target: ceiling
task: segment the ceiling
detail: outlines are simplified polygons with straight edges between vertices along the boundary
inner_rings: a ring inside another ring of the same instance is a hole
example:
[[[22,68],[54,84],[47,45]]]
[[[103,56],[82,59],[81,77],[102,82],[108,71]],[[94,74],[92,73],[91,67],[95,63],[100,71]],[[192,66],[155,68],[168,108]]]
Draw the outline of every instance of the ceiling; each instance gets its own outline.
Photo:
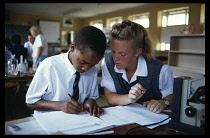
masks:
[[[10,11],[23,12],[25,13],[38,14],[50,16],[68,17],[75,18],[86,18],[101,15],[115,12],[129,10],[137,8],[142,8],[142,7],[154,5],[154,3],[5,3],[5,10]]]

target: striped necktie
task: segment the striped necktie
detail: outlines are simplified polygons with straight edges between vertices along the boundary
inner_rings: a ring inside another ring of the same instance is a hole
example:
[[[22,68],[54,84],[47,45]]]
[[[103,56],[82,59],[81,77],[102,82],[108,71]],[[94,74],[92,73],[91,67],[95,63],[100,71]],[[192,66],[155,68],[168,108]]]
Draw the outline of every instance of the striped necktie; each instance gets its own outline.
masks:
[[[79,97],[79,89],[78,85],[80,77],[80,73],[78,72],[74,73],[76,74],[75,80],[73,86],[73,96],[74,100],[78,101]]]

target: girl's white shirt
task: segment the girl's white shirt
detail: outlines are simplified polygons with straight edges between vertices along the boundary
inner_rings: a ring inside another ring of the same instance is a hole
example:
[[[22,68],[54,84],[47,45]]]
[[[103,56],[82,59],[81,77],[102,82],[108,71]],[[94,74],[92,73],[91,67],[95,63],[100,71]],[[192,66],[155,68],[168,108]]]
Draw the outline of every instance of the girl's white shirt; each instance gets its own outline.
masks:
[[[159,79],[159,86],[160,92],[161,92],[163,97],[165,97],[168,95],[173,94],[173,85],[174,81],[173,72],[171,68],[167,65],[163,65],[160,72]],[[115,72],[119,73],[123,73],[122,78],[128,82],[128,83],[131,83],[136,80],[137,76],[147,76],[148,74],[147,65],[145,60],[143,56],[139,56],[138,59],[138,63],[136,71],[132,77],[130,81],[130,82],[128,81],[125,69],[117,69],[115,65],[114,68]],[[106,63],[103,57],[101,64],[102,70],[102,72],[101,87],[105,87],[111,91],[113,92],[117,92],[115,87],[114,82],[107,68]]]

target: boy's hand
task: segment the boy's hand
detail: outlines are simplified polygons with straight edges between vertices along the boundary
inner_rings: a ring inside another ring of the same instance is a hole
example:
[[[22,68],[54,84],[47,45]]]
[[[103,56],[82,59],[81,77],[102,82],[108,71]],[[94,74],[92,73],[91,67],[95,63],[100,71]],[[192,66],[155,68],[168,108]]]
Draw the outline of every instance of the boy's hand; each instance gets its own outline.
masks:
[[[83,108],[82,104],[72,99],[68,99],[70,100],[63,101],[61,105],[61,111],[65,112],[66,113],[75,114],[81,112]]]
[[[104,113],[104,110],[98,106],[95,100],[93,99],[88,99],[84,104],[84,110],[86,110],[86,108],[89,112],[91,116],[99,116]]]

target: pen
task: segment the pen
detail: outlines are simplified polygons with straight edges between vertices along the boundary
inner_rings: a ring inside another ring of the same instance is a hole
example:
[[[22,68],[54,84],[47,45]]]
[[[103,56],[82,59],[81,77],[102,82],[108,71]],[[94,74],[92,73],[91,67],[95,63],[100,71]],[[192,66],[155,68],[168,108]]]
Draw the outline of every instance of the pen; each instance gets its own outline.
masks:
[[[72,99],[75,99],[70,95],[67,91],[68,96]],[[82,112],[85,112],[86,114],[86,112],[83,108]]]
[[[67,93],[70,98],[73,99],[75,99],[68,93]]]

